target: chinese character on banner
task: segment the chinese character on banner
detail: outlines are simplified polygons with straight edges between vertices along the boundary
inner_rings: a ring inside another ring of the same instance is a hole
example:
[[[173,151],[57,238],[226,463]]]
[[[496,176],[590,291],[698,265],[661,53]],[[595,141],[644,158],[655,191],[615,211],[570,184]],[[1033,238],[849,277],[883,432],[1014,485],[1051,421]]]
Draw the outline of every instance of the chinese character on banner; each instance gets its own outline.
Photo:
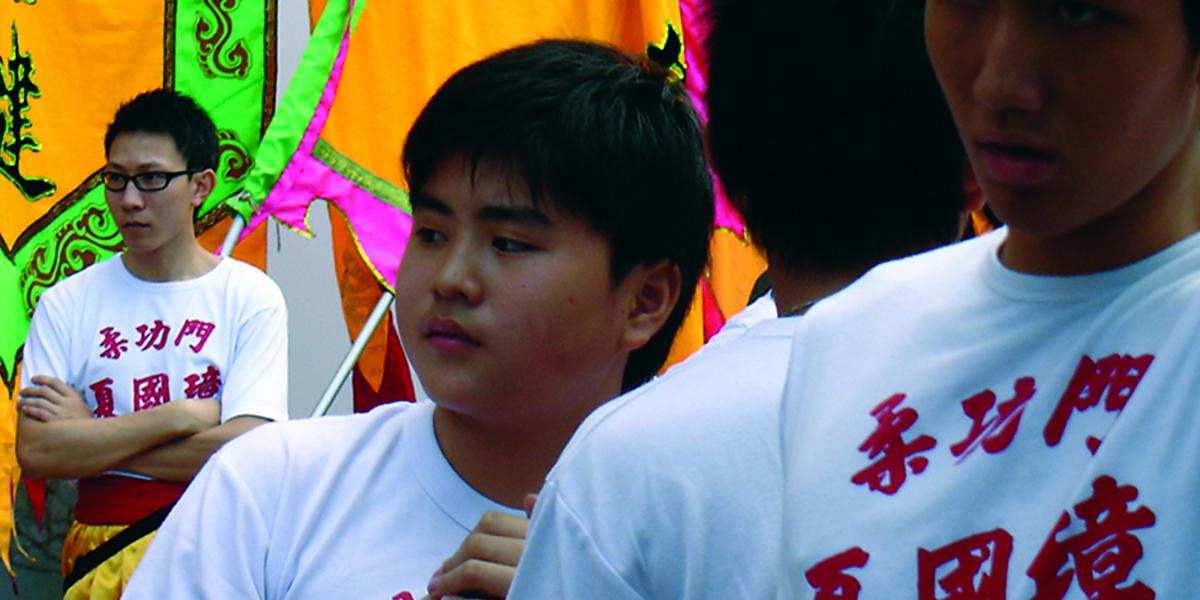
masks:
[[[136,328],[140,336],[136,344],[140,348],[145,351],[152,347],[157,350],[162,350],[169,339],[170,326],[166,325],[160,320],[156,319],[152,327],[146,324],[138,325]]]
[[[905,442],[902,436],[915,422],[919,416],[916,410],[908,408],[893,412],[905,399],[905,394],[895,394],[880,404],[870,413],[878,422],[877,429],[858,447],[860,451],[868,453],[868,458],[873,459],[882,455],[877,461],[852,476],[851,481],[857,485],[867,485],[869,489],[889,495],[895,494],[905,482],[909,467],[915,475],[923,472],[928,465],[928,459],[921,457],[910,458],[915,454],[928,451],[936,446],[936,440],[928,435],[922,435],[910,442]]]
[[[1126,405],[1154,359],[1153,355],[1134,356],[1114,354],[1096,361],[1085,355],[1081,359],[1077,369],[1044,430],[1044,438],[1048,446],[1055,446],[1060,443],[1072,413],[1085,411],[1096,406],[1103,399],[1106,412],[1120,412]],[[1094,455],[1100,444],[1100,439],[1092,437],[1087,440],[1088,447]]]
[[[219,393],[222,383],[219,370],[210,365],[203,373],[188,374],[185,378],[187,385],[185,389],[185,396],[190,399],[206,399],[214,397]]]
[[[853,600],[857,599],[861,590],[861,583],[854,577],[844,572],[851,568],[863,568],[869,560],[869,554],[859,547],[854,547],[824,560],[810,568],[805,573],[806,579],[816,592],[815,600]]]
[[[212,323],[195,319],[188,319],[182,326],[174,342],[174,346],[179,346],[185,337],[194,337],[198,339],[196,343],[189,346],[194,353],[199,353],[207,341],[210,335],[215,330],[215,325]]]
[[[171,401],[168,374],[162,373],[133,380],[134,396],[134,412],[140,411],[152,408]]]
[[[1149,599],[1155,597],[1155,592],[1139,580],[1123,588],[1118,585],[1126,583],[1134,567],[1143,556],[1142,543],[1129,531],[1152,527],[1156,521],[1154,513],[1144,505],[1130,512],[1127,505],[1138,498],[1138,490],[1132,485],[1119,486],[1112,477],[1102,476],[1093,481],[1093,496],[1075,505],[1075,515],[1083,521],[1084,531],[1060,540],[1058,536],[1071,526],[1071,515],[1064,512],[1026,574],[1036,582],[1036,599],[1059,600],[1066,596],[1074,579],[1087,598],[1112,598]]]
[[[121,333],[110,326],[99,330],[103,337],[99,345],[103,350],[99,355],[100,357],[115,360],[120,358],[121,354],[127,350],[128,344],[128,340],[121,337]]]
[[[996,406],[996,396],[991,390],[985,390],[961,402],[965,415],[972,419],[972,425],[967,437],[950,447],[951,453],[960,458],[960,462],[981,446],[989,455],[1004,451],[1011,443],[1018,429],[1025,406],[1036,392],[1034,377],[1022,377],[1014,383],[1014,394],[1012,398]],[[996,414],[985,420],[995,406]]]
[[[93,412],[93,416],[97,418],[106,418],[114,416],[114,401],[111,386],[114,381],[110,378],[106,378],[90,385],[89,388],[93,391],[97,406]]]
[[[1001,528],[971,536],[935,550],[918,549],[918,588],[920,600],[1005,600],[1008,568],[1013,546],[1013,537]]]

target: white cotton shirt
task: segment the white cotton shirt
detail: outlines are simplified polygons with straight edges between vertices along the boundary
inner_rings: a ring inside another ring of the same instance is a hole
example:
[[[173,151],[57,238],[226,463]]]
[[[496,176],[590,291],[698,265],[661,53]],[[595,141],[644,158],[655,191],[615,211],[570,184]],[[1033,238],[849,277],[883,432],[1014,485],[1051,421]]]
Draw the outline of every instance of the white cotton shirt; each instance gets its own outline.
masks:
[[[879,267],[834,298],[811,310],[798,329],[781,415],[785,482],[784,598],[809,598],[822,592],[849,598],[1031,598],[1037,591],[1050,598],[1083,598],[1132,589],[1166,598],[1195,598],[1200,592],[1195,556],[1200,555],[1200,428],[1195,417],[1200,403],[1200,233],[1125,268],[1089,275],[1055,277],[1017,273],[1002,266],[997,253],[1007,233],[1003,230],[974,240]]]
[[[155,537],[124,595],[127,599],[213,598],[311,599],[346,598],[414,599],[423,597],[427,582],[488,510],[522,514],[483,497],[457,475],[440,450],[433,430],[433,403],[382,405],[366,414],[308,419],[259,427],[233,441],[215,455],[195,479]]]
[[[119,255],[74,274],[41,295],[33,316],[24,351],[22,386],[28,386],[33,375],[53,375],[80,391],[96,416],[130,414],[168,401],[189,398],[218,398],[221,402],[221,421],[245,414],[273,420],[287,420],[287,319],[283,296],[274,282],[257,268],[227,257],[205,274],[189,280],[160,282],[140,280],[129,273]]]
[[[696,354],[656,380],[598,408],[581,426],[549,475],[536,506],[527,542],[509,598],[699,599],[761,598],[774,596],[778,572],[781,489],[777,417],[791,341],[797,317],[763,321],[727,343]]]

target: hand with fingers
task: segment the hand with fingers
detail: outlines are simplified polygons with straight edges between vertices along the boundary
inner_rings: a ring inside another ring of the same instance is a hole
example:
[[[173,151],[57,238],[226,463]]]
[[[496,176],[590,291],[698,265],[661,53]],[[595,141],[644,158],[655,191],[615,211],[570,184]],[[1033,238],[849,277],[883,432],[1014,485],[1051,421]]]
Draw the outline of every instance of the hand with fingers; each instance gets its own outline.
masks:
[[[456,551],[432,577],[423,600],[438,600],[464,598],[487,600],[506,597],[522,552],[529,521],[537,496],[529,493],[524,500],[525,518],[498,512],[487,512]]]
[[[79,392],[60,379],[46,375],[35,375],[29,380],[34,384],[20,389],[17,407],[21,414],[33,420],[44,422],[78,418],[92,418],[92,412]]]

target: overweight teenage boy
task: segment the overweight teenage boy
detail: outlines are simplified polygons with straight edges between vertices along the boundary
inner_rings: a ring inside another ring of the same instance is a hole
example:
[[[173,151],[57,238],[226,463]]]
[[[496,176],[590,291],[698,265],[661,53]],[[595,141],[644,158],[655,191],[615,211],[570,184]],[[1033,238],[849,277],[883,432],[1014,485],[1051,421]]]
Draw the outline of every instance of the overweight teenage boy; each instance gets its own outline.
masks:
[[[604,45],[567,41],[545,41],[495,54],[456,73],[436,93],[414,123],[403,152],[411,194],[414,227],[397,278],[397,320],[405,348],[434,403],[384,405],[366,415],[322,418],[262,429],[215,456],[177,507],[149,552],[126,597],[412,598],[422,596],[430,577],[488,511],[518,515],[526,494],[535,491],[576,426],[594,407],[653,376],[665,357],[706,257],[712,210],[711,183],[703,160],[698,123],[681,86],[666,72]]]
[[[19,402],[17,457],[27,477],[79,479],[75,519],[63,543],[62,564],[67,598],[118,598],[162,517],[210,455],[226,441],[265,421],[287,419],[286,310],[280,289],[261,271],[234,259],[214,257],[195,240],[193,213],[213,189],[218,152],[216,129],[208,116],[192,99],[166,89],[141,94],[119,108],[105,135],[106,166],[102,174],[108,208],[124,240],[124,251],[55,285],[41,296],[26,340],[23,382]]]
[[[722,345],[705,349],[653,382],[599,408],[578,430],[540,494],[510,598],[721,598],[772,598],[777,591],[782,503],[778,417],[793,333],[809,306],[847,284],[878,262],[956,240],[963,225],[962,148],[923,49],[919,11],[885,2],[846,2],[842,0],[734,0],[715,3],[709,38],[709,141],[715,169],[745,218],[752,238],[767,256],[779,317],[759,324]]]
[[[957,246],[882,267],[806,318],[797,334],[783,410],[786,579],[791,597],[1182,598],[1200,594],[1194,559],[1200,544],[1196,499],[1200,493],[1200,430],[1194,421],[1200,395],[1200,214],[1196,196],[1197,130],[1200,125],[1200,3],[1190,0],[1103,3],[927,0],[925,18],[929,53],[980,184],[1006,229]]]

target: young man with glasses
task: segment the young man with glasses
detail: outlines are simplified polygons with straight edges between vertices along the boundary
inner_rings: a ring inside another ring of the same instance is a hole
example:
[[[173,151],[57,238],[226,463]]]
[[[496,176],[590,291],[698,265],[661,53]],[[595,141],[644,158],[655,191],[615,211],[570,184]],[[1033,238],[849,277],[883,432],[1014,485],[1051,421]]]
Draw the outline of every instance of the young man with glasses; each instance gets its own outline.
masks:
[[[76,517],[62,548],[65,597],[118,598],[159,522],[209,456],[228,440],[266,421],[287,419],[286,311],[280,289],[262,272],[237,260],[215,257],[198,244],[193,227],[194,211],[214,188],[218,150],[215,126],[195,101],[167,89],[143,93],[119,109],[105,136],[107,164],[102,175],[107,205],[126,245],[122,253],[64,280],[41,296],[26,340],[19,408],[17,454],[25,474],[29,477],[79,479]]]

